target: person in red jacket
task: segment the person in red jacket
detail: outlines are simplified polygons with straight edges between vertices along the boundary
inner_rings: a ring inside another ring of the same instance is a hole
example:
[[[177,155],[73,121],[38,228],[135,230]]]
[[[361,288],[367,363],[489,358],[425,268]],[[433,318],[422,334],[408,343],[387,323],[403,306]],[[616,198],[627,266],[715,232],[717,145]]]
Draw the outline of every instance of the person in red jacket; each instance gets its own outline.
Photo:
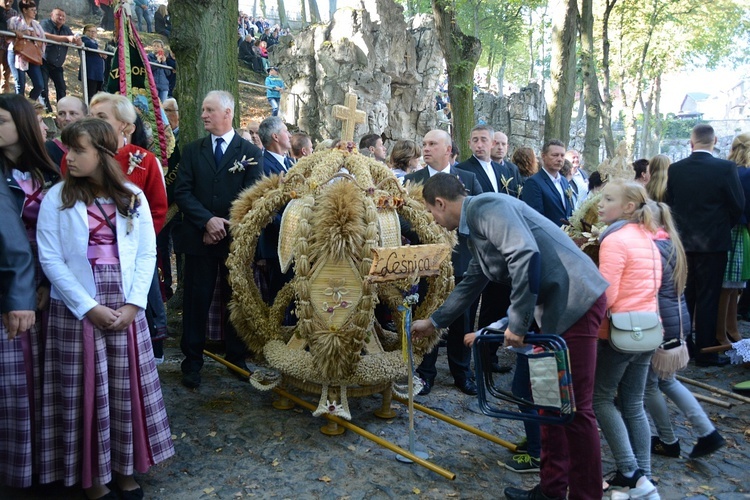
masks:
[[[129,181],[142,189],[149,203],[155,232],[158,235],[165,223],[168,208],[165,183],[161,166],[155,155],[147,150],[129,143],[129,138],[135,129],[135,123],[137,115],[135,108],[128,98],[120,95],[99,93],[90,101],[89,115],[102,119],[110,124],[118,137],[118,150],[115,157]],[[163,360],[163,341],[167,334],[166,325],[166,313],[161,296],[157,269],[149,296],[147,316],[151,330],[154,355],[158,364]],[[66,160],[64,157],[61,164],[61,170],[66,171]]]

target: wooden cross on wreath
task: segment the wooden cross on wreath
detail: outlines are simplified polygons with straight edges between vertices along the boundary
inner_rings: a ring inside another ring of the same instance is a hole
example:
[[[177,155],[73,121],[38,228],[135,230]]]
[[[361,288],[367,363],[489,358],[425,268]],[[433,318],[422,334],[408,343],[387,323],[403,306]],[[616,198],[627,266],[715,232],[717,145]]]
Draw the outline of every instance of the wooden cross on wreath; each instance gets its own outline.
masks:
[[[366,117],[366,113],[361,110],[357,110],[357,94],[350,92],[346,94],[345,105],[334,105],[333,110],[334,118],[343,121],[343,127],[341,140],[345,142],[353,142],[355,130],[357,124],[365,123]]]

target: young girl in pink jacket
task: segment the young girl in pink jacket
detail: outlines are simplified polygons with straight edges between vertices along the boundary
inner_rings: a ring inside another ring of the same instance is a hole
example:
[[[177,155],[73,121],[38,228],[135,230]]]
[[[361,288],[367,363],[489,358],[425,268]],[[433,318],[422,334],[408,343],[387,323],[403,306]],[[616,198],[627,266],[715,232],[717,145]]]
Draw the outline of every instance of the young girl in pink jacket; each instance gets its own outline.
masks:
[[[601,429],[615,459],[618,471],[608,480],[609,486],[604,496],[612,499],[639,498],[654,500],[660,497],[650,478],[650,430],[643,404],[646,379],[653,351],[635,354],[626,354],[614,350],[609,343],[609,321],[605,320],[600,331],[594,387],[593,406]],[[657,229],[644,187],[640,184],[615,180],[605,186],[599,206],[599,218],[610,226],[602,235],[599,257],[601,274],[611,284],[606,291],[608,308],[611,313],[640,311],[645,312],[658,312],[657,296],[662,280],[661,255],[652,240],[652,234]],[[620,411],[614,404],[614,395],[618,395]]]

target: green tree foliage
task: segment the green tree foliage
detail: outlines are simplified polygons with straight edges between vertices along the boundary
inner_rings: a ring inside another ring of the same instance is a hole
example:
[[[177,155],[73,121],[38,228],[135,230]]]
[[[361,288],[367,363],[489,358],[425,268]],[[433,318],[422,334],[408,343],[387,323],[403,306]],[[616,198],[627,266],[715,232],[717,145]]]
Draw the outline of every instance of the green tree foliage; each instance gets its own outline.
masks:
[[[658,110],[661,89],[659,85],[663,74],[689,67],[703,67],[712,68],[728,61],[738,61],[747,56],[736,49],[738,40],[746,40],[750,29],[750,15],[744,0],[714,0],[710,2],[698,0],[621,0],[615,7],[610,20],[610,32],[612,39],[613,64],[618,68],[612,73],[620,79],[612,83],[618,87],[626,111],[625,118],[626,137],[630,151],[634,151],[637,140],[636,117],[642,113],[644,117],[641,138],[642,149],[639,153],[643,156],[652,153],[646,145],[659,141],[653,134],[661,129],[661,116]]]

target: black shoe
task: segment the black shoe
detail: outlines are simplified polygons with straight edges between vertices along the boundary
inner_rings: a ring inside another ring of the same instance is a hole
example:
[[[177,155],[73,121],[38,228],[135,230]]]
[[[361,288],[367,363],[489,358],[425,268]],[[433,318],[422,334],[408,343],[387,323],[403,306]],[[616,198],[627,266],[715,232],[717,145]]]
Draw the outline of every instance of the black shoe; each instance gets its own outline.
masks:
[[[609,498],[612,492],[620,491],[625,494],[629,494],[629,498],[651,498],[654,493],[658,493],[654,484],[645,475],[642,469],[639,469],[634,472],[633,476],[629,478],[624,476],[619,470],[610,478],[606,480],[608,487],[603,491],[611,493],[605,496]]]
[[[182,380],[182,384],[186,387],[191,389],[195,389],[199,387],[201,383],[201,377],[199,372],[189,372],[183,374]]]
[[[692,459],[698,458],[712,453],[723,447],[726,443],[725,439],[715,430],[712,433],[706,436],[699,438],[695,446],[689,456]]]
[[[718,355],[712,356],[701,356],[695,358],[695,363],[697,367],[722,367],[730,364],[730,360],[728,356],[724,355]]]
[[[418,395],[423,396],[430,394],[433,384],[433,382],[428,380],[423,380],[423,386]]]
[[[477,388],[474,382],[470,379],[466,379],[466,380],[462,382],[457,380],[454,385],[465,394],[472,396],[477,395]]]
[[[680,458],[680,447],[679,440],[674,443],[670,444],[665,443],[657,436],[651,436],[651,450],[652,454],[664,456],[674,458]]]
[[[554,498],[548,497],[542,493],[540,485],[536,485],[532,490],[525,490],[514,487],[509,487],[504,490],[505,497],[509,500],[555,500]]]
[[[134,490],[120,490],[120,496],[121,500],[142,500],[144,497],[144,493],[142,487],[140,487]]]
[[[493,362],[491,368],[493,373],[508,373],[512,370],[512,366],[506,365],[500,365],[496,362]]]

